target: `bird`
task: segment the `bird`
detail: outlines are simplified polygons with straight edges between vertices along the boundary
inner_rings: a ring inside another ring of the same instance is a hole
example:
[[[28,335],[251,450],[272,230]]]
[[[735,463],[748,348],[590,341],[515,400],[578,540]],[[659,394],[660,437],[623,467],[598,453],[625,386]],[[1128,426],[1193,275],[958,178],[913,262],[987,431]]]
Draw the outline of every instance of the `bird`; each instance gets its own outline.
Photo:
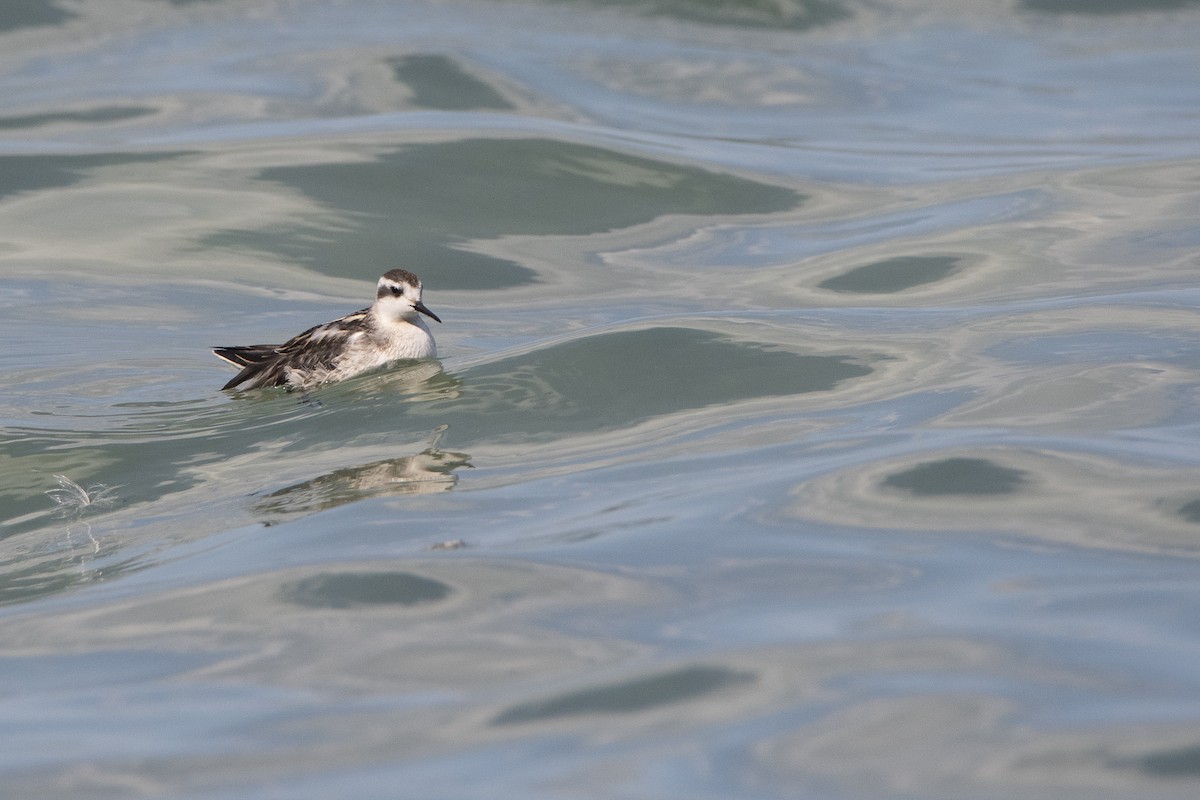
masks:
[[[378,281],[375,299],[371,306],[333,321],[315,326],[279,345],[260,345],[213,347],[213,353],[241,371],[223,386],[222,390],[283,386],[306,391],[324,383],[340,381],[398,360],[436,358],[436,346],[429,328],[420,315],[424,315],[440,323],[441,319],[422,303],[422,282],[412,271],[393,269],[382,275]]]

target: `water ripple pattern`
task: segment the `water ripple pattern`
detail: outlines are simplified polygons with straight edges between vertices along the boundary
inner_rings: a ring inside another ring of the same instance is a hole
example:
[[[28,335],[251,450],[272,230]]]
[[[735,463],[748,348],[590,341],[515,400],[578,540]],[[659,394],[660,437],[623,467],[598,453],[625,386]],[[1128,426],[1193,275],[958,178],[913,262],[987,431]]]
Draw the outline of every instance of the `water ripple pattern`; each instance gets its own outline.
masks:
[[[1200,4],[1186,0],[1023,0],[989,4],[916,0],[25,0],[0,5],[0,743],[0,784],[11,797],[680,798],[1194,798],[1200,789],[1200,102]],[[308,392],[221,392],[231,374],[210,346],[278,341],[367,305],[379,274],[399,266],[422,276],[442,360],[404,364]]]

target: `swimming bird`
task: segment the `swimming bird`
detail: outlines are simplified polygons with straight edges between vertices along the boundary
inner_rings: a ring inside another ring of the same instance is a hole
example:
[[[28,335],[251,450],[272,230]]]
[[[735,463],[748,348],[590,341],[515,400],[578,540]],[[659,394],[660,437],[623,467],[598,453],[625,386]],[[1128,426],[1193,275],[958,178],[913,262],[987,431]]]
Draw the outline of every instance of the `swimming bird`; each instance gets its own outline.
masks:
[[[280,345],[261,345],[218,347],[212,349],[215,355],[242,370],[221,389],[279,386],[306,390],[323,383],[339,381],[398,360],[436,358],[435,341],[421,314],[441,323],[441,319],[422,303],[422,283],[416,275],[404,269],[394,269],[382,275],[378,281],[375,300],[370,307],[311,328]]]

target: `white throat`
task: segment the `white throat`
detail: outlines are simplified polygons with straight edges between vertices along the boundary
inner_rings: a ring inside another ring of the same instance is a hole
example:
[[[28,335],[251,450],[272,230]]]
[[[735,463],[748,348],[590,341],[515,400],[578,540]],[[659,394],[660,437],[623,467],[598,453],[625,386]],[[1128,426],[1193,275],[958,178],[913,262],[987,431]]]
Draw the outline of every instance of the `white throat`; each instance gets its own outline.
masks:
[[[378,345],[387,353],[387,360],[436,358],[436,347],[430,330],[418,312],[406,301],[399,299],[377,302],[371,314]]]

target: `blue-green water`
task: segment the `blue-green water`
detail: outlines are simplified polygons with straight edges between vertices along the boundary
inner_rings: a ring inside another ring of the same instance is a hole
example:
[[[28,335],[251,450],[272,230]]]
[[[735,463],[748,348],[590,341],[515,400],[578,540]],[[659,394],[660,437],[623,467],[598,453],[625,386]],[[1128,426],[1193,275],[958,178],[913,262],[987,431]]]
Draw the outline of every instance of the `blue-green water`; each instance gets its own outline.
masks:
[[[332,798],[1194,798],[1200,789],[1200,51],[1200,3],[1026,0],[1014,4],[891,2],[513,2],[26,0],[0,5],[0,693],[0,783],[9,797]],[[378,274],[400,265],[422,275],[442,358],[300,394],[218,391],[232,373],[207,348],[280,340],[368,303]]]

